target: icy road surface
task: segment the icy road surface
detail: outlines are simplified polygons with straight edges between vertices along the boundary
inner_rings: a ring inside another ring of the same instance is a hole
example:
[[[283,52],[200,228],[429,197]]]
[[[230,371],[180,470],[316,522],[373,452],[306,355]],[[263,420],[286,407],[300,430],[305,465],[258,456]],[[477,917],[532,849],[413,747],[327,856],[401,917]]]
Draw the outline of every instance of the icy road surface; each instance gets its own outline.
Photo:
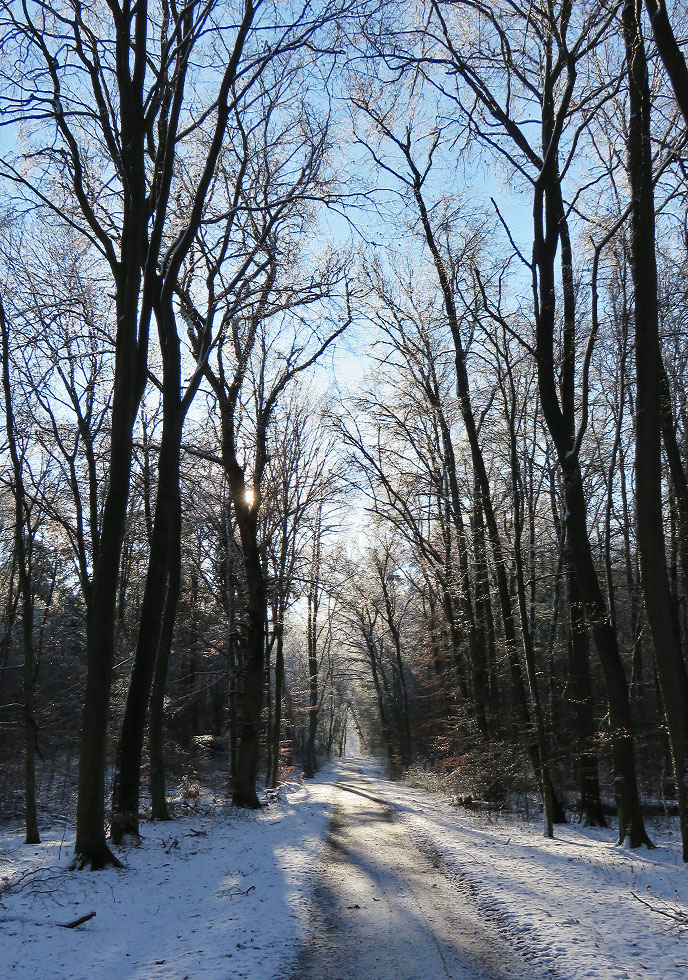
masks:
[[[321,867],[315,878],[309,942],[301,953],[292,980],[480,980],[515,977],[521,980],[545,976],[528,963],[490,923],[481,921],[468,888],[443,875],[437,854],[422,852],[384,799],[376,795],[375,785],[366,777],[367,766],[349,762],[335,794],[333,813]]]

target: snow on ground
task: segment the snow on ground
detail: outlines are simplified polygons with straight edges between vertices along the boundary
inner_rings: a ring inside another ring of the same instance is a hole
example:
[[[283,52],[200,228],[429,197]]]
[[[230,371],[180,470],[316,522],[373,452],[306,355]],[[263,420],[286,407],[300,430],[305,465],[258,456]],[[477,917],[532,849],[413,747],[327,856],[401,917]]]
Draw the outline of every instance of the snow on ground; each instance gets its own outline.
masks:
[[[142,823],[143,845],[117,851],[127,869],[98,872],[69,871],[74,835],[63,838],[62,826],[43,831],[41,846],[26,846],[20,833],[0,833],[0,979],[5,980],[187,980],[270,980],[287,975],[304,938],[310,881],[317,865],[328,824],[338,767],[331,764],[309,784],[289,783],[280,789],[279,798],[259,812],[246,813],[204,800],[197,813],[169,823]],[[59,927],[93,911],[97,916],[75,929]]]
[[[171,823],[143,824],[143,846],[120,851],[128,868],[95,873],[68,871],[74,841],[58,826],[44,832],[41,846],[26,846],[18,832],[0,831],[0,980],[242,980],[276,980],[290,976],[306,934],[314,875],[337,795],[333,784],[347,770],[346,763],[329,766],[312,782],[285,784],[277,800],[257,813],[244,814],[218,802],[203,801],[198,812]],[[388,781],[373,762],[363,765],[373,793],[387,800],[413,840],[465,894],[467,888],[480,912],[497,926],[505,944],[518,945],[563,980],[684,980],[688,975],[688,869],[681,865],[677,821],[656,823],[651,832],[659,847],[652,851],[615,848],[613,830],[556,827],[556,840],[546,841],[538,824],[468,812],[437,795]],[[73,930],[58,926],[93,911],[96,916]]]
[[[388,798],[420,847],[438,858],[445,871],[469,887],[484,916],[501,921],[505,938],[511,938],[565,980],[685,980],[688,975],[688,867],[682,866],[678,821],[659,821],[649,826],[656,850],[632,850],[614,846],[615,831],[574,825],[556,826],[554,841],[543,838],[540,823],[522,823],[514,817],[491,817],[470,813],[424,790],[391,784],[380,776],[372,781],[373,791]],[[680,922],[661,914],[678,915]]]

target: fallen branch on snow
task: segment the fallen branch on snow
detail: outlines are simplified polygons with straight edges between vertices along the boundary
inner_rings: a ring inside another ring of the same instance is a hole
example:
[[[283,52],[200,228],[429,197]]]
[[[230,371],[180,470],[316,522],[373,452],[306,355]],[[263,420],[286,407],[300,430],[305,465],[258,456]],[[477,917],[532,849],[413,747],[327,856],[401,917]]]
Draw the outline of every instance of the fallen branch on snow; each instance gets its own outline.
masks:
[[[57,923],[58,927],[72,929],[88,921],[96,916],[96,912],[93,911],[89,913],[84,915],[73,921],[66,923]]]
[[[36,920],[23,915],[4,915],[0,921],[3,923],[18,922],[39,927],[57,927],[69,929],[75,928],[96,916],[96,912],[92,911],[72,921],[64,923],[56,922],[52,919],[42,920]]]
[[[634,892],[632,890],[631,893],[638,902],[654,912],[676,921],[681,925],[688,926],[688,914],[677,908],[668,905],[670,911],[658,907],[646,901]]]

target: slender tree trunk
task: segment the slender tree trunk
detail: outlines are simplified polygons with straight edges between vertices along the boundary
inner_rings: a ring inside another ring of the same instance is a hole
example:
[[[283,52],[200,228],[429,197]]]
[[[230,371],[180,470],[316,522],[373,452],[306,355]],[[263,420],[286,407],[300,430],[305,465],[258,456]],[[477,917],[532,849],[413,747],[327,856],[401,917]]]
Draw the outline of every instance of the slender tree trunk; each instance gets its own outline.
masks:
[[[395,764],[394,749],[391,731],[385,705],[383,692],[378,672],[376,654],[371,636],[369,643],[366,637],[369,658],[381,725],[385,741],[389,765],[392,769]]]
[[[466,677],[465,660],[462,647],[463,633],[458,612],[455,608],[455,603],[451,582],[447,580],[446,568],[443,576],[442,593],[442,603],[449,630],[451,645],[453,673],[455,679],[454,683],[459,697],[465,703],[469,703],[469,691]]]
[[[265,631],[266,640],[265,659],[265,705],[267,709],[267,715],[264,733],[265,745],[265,760],[266,786],[270,785],[271,781],[272,763],[273,731],[274,709],[272,697],[272,650],[274,646],[274,635],[268,641],[268,623],[266,618]]]
[[[440,431],[443,459],[449,491],[451,524],[455,529],[460,577],[458,585],[458,601],[466,635],[473,687],[473,699],[478,730],[483,738],[487,738],[488,728],[486,708],[486,654],[484,644],[485,634],[479,627],[476,617],[468,557],[466,531],[463,517],[455,455],[450,428],[446,418],[439,393],[439,387],[435,375],[435,367],[430,358],[433,386],[429,393],[437,418]],[[453,614],[449,621],[456,655],[460,649],[457,642],[458,624]],[[468,700],[462,656],[461,663],[456,663],[460,672],[461,692],[464,700]],[[446,571],[447,581],[453,579],[449,566]],[[480,496],[480,489],[476,486],[476,495]]]
[[[585,826],[607,826],[603,811],[600,790],[597,754],[595,748],[595,730],[593,713],[587,629],[571,560],[567,564],[569,599],[570,632],[568,644],[571,697],[574,705],[575,727],[575,749],[580,789],[581,818]]]
[[[24,659],[23,668],[23,678],[25,761],[25,843],[36,844],[40,842],[37,818],[35,762],[38,726],[36,721],[35,706],[34,661],[33,632],[34,604],[30,586],[27,582],[22,604],[22,630]]]
[[[9,580],[7,584],[7,599],[2,621],[4,633],[0,641],[0,679],[7,666],[12,645],[11,641],[13,628],[16,620],[20,596],[20,590],[15,588],[15,579],[17,571],[17,560],[16,549],[13,548]]]
[[[628,837],[632,847],[652,846],[644,827],[636,777],[633,727],[627,680],[619,652],[616,635],[608,618],[608,612],[594,564],[587,532],[585,506],[580,467],[577,460],[565,460],[563,465],[565,494],[567,513],[567,535],[579,592],[584,607],[586,621],[590,624],[605,678],[609,710],[611,746],[614,769],[614,793],[617,808],[620,844]]]
[[[537,756],[537,748],[532,741],[532,727],[519,655],[515,622],[501,538],[493,506],[490,484],[480,443],[478,428],[473,410],[466,360],[453,291],[444,260],[438,246],[422,193],[423,180],[408,150],[406,154],[408,163],[413,175],[413,191],[426,242],[433,260],[442,294],[447,321],[454,345],[457,391],[461,413],[470,449],[472,465],[494,561],[495,573],[512,688],[513,706],[513,724],[519,736],[526,739],[535,771],[540,772],[540,761]]]
[[[304,778],[312,778],[317,768],[316,749],[316,739],[320,713],[319,696],[319,627],[321,552],[322,506],[321,503],[316,516],[313,532],[313,543],[310,564],[310,578],[307,597],[307,627],[306,631],[309,699],[308,730],[305,755]]]
[[[486,652],[488,678],[489,704],[493,716],[499,701],[499,688],[497,670],[497,659],[494,622],[490,592],[490,580],[487,559],[483,510],[479,493],[476,489],[474,500],[473,536],[475,560],[475,583],[476,613],[482,636],[482,645]]]
[[[35,761],[37,730],[35,714],[33,621],[34,617],[30,547],[30,519],[25,518],[26,499],[21,460],[17,444],[10,374],[10,344],[9,329],[1,299],[0,302],[0,326],[2,345],[2,374],[5,409],[5,425],[12,467],[12,486],[14,501],[14,550],[18,575],[18,582],[22,614],[23,685],[24,751],[25,829],[25,843],[36,844],[40,842],[37,819],[36,798]]]
[[[645,4],[651,20],[656,44],[661,57],[670,79],[675,96],[687,127],[688,127],[688,66],[684,55],[675,37],[664,0],[645,0]],[[637,16],[638,24],[641,18]]]
[[[238,726],[240,735],[233,786],[233,803],[237,806],[253,809],[261,807],[256,791],[260,746],[261,715],[264,698],[264,662],[265,644],[264,627],[266,616],[266,591],[257,543],[257,529],[255,519],[250,517],[238,520],[243,546],[247,591],[246,629],[244,675],[244,689]]]
[[[553,838],[554,809],[554,795],[549,762],[550,755],[545,730],[535,662],[535,651],[527,601],[522,551],[523,510],[522,501],[520,467],[516,429],[516,393],[509,364],[507,381],[509,394],[505,396],[505,407],[507,411],[510,439],[512,504],[514,515],[514,555],[517,597],[521,626],[523,652],[530,693],[530,699],[535,739],[537,743],[537,753],[532,753],[539,764],[539,778],[543,802],[544,820],[544,836]]]
[[[78,865],[96,870],[108,865],[121,866],[119,861],[112,853],[106,843],[104,802],[107,732],[115,637],[115,607],[122,542],[124,537],[132,452],[133,414],[120,412],[120,406],[113,404],[112,446],[110,472],[110,484],[104,511],[98,563],[94,571],[90,603],[87,612],[87,675],[81,739],[75,851]]]
[[[164,700],[169,660],[173,639],[181,582],[181,503],[178,499],[177,506],[176,528],[170,539],[172,554],[170,559],[169,578],[159,645],[156,661],[150,703],[149,732],[150,789],[151,795],[151,819],[170,820],[170,814],[167,805],[164,758],[165,728]]]
[[[383,569],[380,579],[385,605],[387,625],[393,641],[395,666],[401,693],[401,725],[403,734],[402,747],[402,761],[404,765],[408,765],[412,757],[412,740],[409,715],[409,704],[405,673],[402,655],[402,649],[401,636],[398,624],[395,618],[394,611],[387,581]]]
[[[305,757],[304,778],[313,778],[316,770],[316,758],[315,745],[318,723],[318,658],[317,635],[318,626],[317,619],[317,580],[311,587],[308,598],[307,649],[309,703],[308,728]]]
[[[235,554],[230,530],[231,514],[231,506],[228,501],[224,506],[220,535],[220,546],[222,550],[222,561],[224,572],[221,594],[227,620],[227,640],[226,644],[229,680],[228,687],[229,760],[228,793],[232,795],[236,770],[238,744],[238,689],[240,666],[240,654],[237,633],[236,605],[237,601],[237,578],[235,570]]]
[[[283,637],[283,628],[281,622],[276,625],[277,632],[275,646],[275,684],[274,715],[272,736],[273,740],[272,749],[272,772],[268,783],[271,788],[276,788],[279,777],[282,712],[282,704],[284,684],[284,660]]]
[[[238,745],[238,690],[239,658],[234,638],[230,638],[229,649],[229,716],[228,720],[229,728],[229,767],[228,790],[229,794],[233,795],[237,767]]]

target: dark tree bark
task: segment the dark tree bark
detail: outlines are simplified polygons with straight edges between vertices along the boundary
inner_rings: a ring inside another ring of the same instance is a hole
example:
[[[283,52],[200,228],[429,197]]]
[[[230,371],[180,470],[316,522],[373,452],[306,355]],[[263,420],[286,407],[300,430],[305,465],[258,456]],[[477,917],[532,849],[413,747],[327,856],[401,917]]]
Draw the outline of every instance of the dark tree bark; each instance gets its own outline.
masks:
[[[477,620],[468,556],[467,537],[463,515],[456,459],[450,427],[442,401],[435,362],[435,354],[427,336],[422,336],[426,363],[419,370],[426,395],[436,417],[439,434],[439,444],[449,492],[446,505],[455,534],[458,557],[459,580],[452,591],[449,587],[450,581],[456,577],[450,567],[445,568],[445,576],[447,583],[445,605],[456,654],[461,649],[457,617],[453,610],[453,596],[456,595],[468,646],[477,727],[483,738],[488,735],[487,707],[487,654],[485,649],[486,629]],[[457,663],[462,696],[467,700],[465,673],[462,663]],[[476,477],[475,495],[478,501],[482,493]],[[447,531],[447,550],[451,541],[451,532]],[[448,562],[455,562],[453,555],[447,554]]]
[[[81,739],[75,851],[79,865],[96,870],[110,864],[120,865],[106,844],[104,802],[107,724],[114,653],[115,611],[122,544],[124,538],[133,448],[133,425],[145,382],[150,308],[145,302],[139,319],[141,269],[145,263],[146,220],[145,216],[144,129],[142,115],[132,103],[130,118],[122,121],[122,142],[126,147],[125,166],[129,179],[126,195],[128,219],[125,224],[116,288],[117,340],[110,442],[109,483],[102,519],[98,558],[94,568],[87,618],[87,675]],[[117,40],[121,51],[129,42],[128,36]],[[142,67],[139,63],[136,70],[139,85]],[[132,79],[121,80],[121,86],[129,85]]]
[[[632,231],[631,248],[635,304],[634,308],[636,379],[636,521],[642,585],[646,612],[652,635],[656,666],[667,723],[683,845],[683,860],[688,862],[688,675],[682,651],[677,618],[668,575],[664,534],[661,449],[663,370],[659,333],[651,131],[651,98],[640,16],[641,0],[625,0],[622,16],[627,59],[629,91],[628,166],[632,197],[631,222]]]
[[[685,57],[678,44],[669,19],[665,0],[645,0],[645,5],[651,20],[655,41],[661,58],[671,82],[674,93],[686,125],[688,127],[688,68]],[[640,23],[639,15],[636,20]]]
[[[506,645],[512,689],[515,728],[520,737],[524,738],[535,772],[540,775],[542,791],[559,817],[563,817],[563,812],[552,783],[547,764],[541,756],[541,747],[532,737],[534,733],[518,651],[516,628],[502,542],[494,510],[490,485],[472,404],[471,391],[455,300],[448,273],[438,245],[423,196],[424,178],[411,157],[410,146],[394,140],[403,152],[412,176],[411,184],[426,242],[436,270],[455,352],[456,384],[461,413],[469,444],[472,464],[493,557],[499,604]],[[528,629],[524,622],[522,630]]]
[[[164,757],[165,732],[164,699],[169,660],[173,639],[176,616],[181,585],[182,558],[181,553],[181,505],[179,500],[177,506],[176,526],[169,539],[172,554],[170,560],[164,611],[150,699],[149,738],[150,789],[151,795],[151,819],[170,820],[170,813],[167,805]]]
[[[486,652],[489,683],[489,703],[493,707],[499,704],[499,687],[497,669],[497,659],[494,622],[490,585],[489,566],[488,567],[483,510],[479,492],[475,489],[472,527],[475,559],[475,590],[476,612],[480,626],[482,644]],[[494,723],[499,731],[500,722],[495,719]]]
[[[583,609],[578,592],[575,572],[570,559],[566,562],[569,594],[569,636],[568,641],[569,677],[575,722],[575,750],[580,790],[581,818],[585,826],[607,826],[601,800],[597,754],[595,746],[596,734],[593,711],[587,629]]]
[[[260,806],[256,791],[260,744],[261,717],[264,695],[265,617],[267,602],[265,583],[258,545],[257,514],[260,501],[257,490],[250,505],[246,500],[246,489],[243,482],[243,471],[240,476],[233,466],[234,478],[230,475],[236,518],[241,540],[246,582],[246,624],[244,656],[244,687],[239,720],[240,735],[233,784],[233,803],[237,806],[254,809]]]
[[[540,396],[544,416],[555,446],[562,474],[568,544],[587,621],[592,629],[607,685],[620,842],[630,837],[631,846],[651,845],[643,823],[636,777],[632,722],[626,679],[617,641],[594,563],[587,529],[585,496],[578,452],[581,433],[574,433],[573,400],[575,357],[575,321],[572,310],[568,313],[573,297],[569,288],[571,264],[558,164],[558,145],[565,114],[573,94],[576,75],[574,66],[569,64],[565,91],[557,109],[554,102],[554,70],[544,80],[542,119],[542,164],[535,188],[533,210],[534,241],[533,248],[533,286],[536,315],[536,356]],[[560,239],[562,244],[561,261],[565,295],[565,322],[560,404],[558,392],[554,347],[555,325],[555,259]]]
[[[385,701],[385,694],[378,663],[378,654],[374,633],[377,614],[373,618],[364,610],[355,610],[354,616],[364,642],[377,702],[380,722],[388,758],[390,769],[394,769],[396,760],[393,737]]]
[[[19,95],[12,103],[17,122],[37,121],[36,133],[50,130],[45,159],[58,160],[54,173],[57,189],[54,200],[10,164],[15,179],[44,206],[84,237],[108,265],[114,288],[114,372],[107,491],[102,514],[100,542],[94,560],[87,619],[87,676],[82,728],[77,811],[76,863],[94,868],[119,863],[106,844],[104,821],[106,742],[114,650],[116,603],[133,453],[133,426],[147,380],[149,327],[154,303],[169,311],[179,269],[196,236],[235,97],[234,85],[244,43],[257,11],[254,2],[246,0],[236,29],[234,47],[221,74],[211,116],[201,114],[203,121],[211,120],[205,159],[192,189],[183,219],[172,234],[169,220],[179,143],[190,138],[200,123],[184,118],[185,84],[191,53],[205,32],[198,30],[209,14],[194,4],[161,12],[158,50],[150,45],[152,11],[144,0],[138,4],[107,5],[99,12],[108,22],[101,28],[86,5],[79,5],[73,20],[54,19],[51,11],[3,4],[14,42],[22,48],[28,71],[38,72],[45,96],[38,110]],[[103,177],[93,169],[92,140],[108,160]],[[119,193],[119,201],[104,217],[104,196]],[[79,64],[76,95],[71,87],[75,74],[65,66]],[[90,100],[82,91],[88,84]]]

